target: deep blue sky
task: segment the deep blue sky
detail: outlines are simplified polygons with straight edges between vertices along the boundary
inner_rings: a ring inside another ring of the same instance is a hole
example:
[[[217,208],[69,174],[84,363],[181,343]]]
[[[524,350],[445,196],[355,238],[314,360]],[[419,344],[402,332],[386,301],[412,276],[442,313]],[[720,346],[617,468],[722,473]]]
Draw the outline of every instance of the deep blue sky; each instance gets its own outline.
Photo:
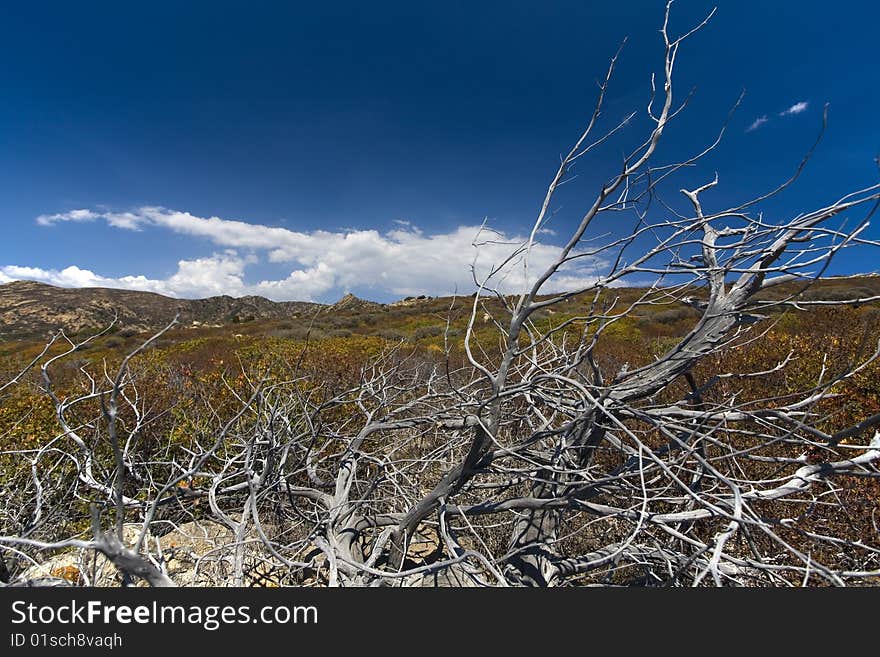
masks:
[[[320,259],[268,263],[265,249],[236,248],[235,257],[221,244],[148,224],[139,231],[117,229],[100,220],[39,225],[36,217],[82,209],[119,212],[150,206],[301,231],[394,230],[403,219],[432,236],[479,224],[484,217],[511,235],[528,229],[559,156],[578,134],[592,108],[597,80],[623,36],[630,36],[606,105],[609,120],[644,107],[650,72],[660,70],[662,2],[532,2],[373,2],[295,3],[291,2],[7,3],[0,20],[0,216],[6,237],[0,244],[0,264],[60,271],[71,264],[108,278],[139,275],[162,281],[178,271],[178,261],[212,257],[252,258],[242,280],[284,279],[291,271],[315,266]],[[722,182],[712,199],[721,203],[764,191],[790,173],[819,129],[822,103],[831,102],[829,127],[818,153],[798,186],[763,209],[790,215],[877,180],[876,154],[880,152],[878,38],[880,3],[873,1],[804,2],[720,0],[714,21],[681,49],[677,79],[680,98],[694,84],[698,92],[683,119],[667,134],[666,156],[688,152],[711,139],[742,88],[748,93],[722,146],[700,171],[700,180],[718,169]],[[347,289],[378,299],[391,299],[407,285],[376,280],[406,276],[385,263],[387,270],[363,279],[331,278],[297,296],[331,300]],[[556,227],[562,231],[594,184],[613,172],[620,152],[634,140],[635,133],[580,167],[578,186],[565,198]],[[670,29],[679,34],[710,10],[712,2],[678,0]],[[839,262],[835,272],[875,270],[878,265],[857,254]],[[803,100],[807,110],[781,118],[778,113]],[[763,114],[771,120],[749,133],[746,128]]]

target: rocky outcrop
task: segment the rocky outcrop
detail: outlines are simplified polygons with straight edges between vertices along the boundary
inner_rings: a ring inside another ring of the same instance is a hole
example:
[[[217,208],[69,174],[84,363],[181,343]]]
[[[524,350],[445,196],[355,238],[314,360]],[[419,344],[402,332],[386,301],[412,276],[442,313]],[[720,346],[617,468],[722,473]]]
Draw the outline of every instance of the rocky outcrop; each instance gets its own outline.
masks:
[[[61,328],[69,332],[76,332],[106,328],[116,316],[118,329],[140,332],[162,328],[179,312],[181,326],[216,326],[255,320],[285,319],[315,312],[322,305],[305,302],[276,302],[257,296],[240,297],[220,296],[203,299],[176,299],[149,292],[101,288],[62,288],[31,281],[15,281],[0,286],[0,336],[44,336]]]
[[[145,544],[153,560],[161,562],[170,578],[179,586],[234,586],[235,551],[238,545],[231,529],[216,522],[202,521],[182,524],[172,531],[160,537],[148,535]],[[122,586],[122,576],[114,565],[102,555],[93,550],[69,549],[57,553],[39,564],[35,564],[13,579],[10,585],[63,585],[109,587]],[[260,542],[255,536],[247,536],[242,543],[244,568],[242,584],[246,586],[279,586],[280,580],[276,570],[268,566],[269,562]],[[135,544],[142,525],[132,524],[124,526],[123,543],[128,546]],[[133,581],[134,586],[145,586],[144,581]]]
[[[257,587],[278,587],[294,583],[306,586],[326,586],[328,576],[326,556],[315,546],[301,555],[301,561],[314,563],[313,571],[300,582],[291,582],[286,579],[287,572],[265,549],[258,537],[251,534],[237,542],[233,531],[224,525],[204,520],[182,524],[172,531],[161,536],[148,535],[144,543],[152,561],[161,565],[176,585],[188,587],[235,586],[235,550],[242,549],[243,577],[241,585]],[[116,567],[100,553],[90,549],[67,549],[58,552],[14,577],[9,586],[77,586],[118,587],[123,585],[122,575]],[[444,548],[435,529],[423,525],[414,536],[407,551],[407,569],[437,564],[437,570],[430,569],[393,582],[394,586],[413,587],[474,587],[483,585],[477,575],[461,563],[443,566]],[[142,528],[138,523],[124,526],[123,543],[130,547],[135,544]],[[135,586],[147,586],[141,579],[129,582]]]
[[[361,299],[351,293],[347,293],[337,302],[328,308],[329,311],[336,312],[368,312],[378,310],[382,308],[382,304],[377,303]]]

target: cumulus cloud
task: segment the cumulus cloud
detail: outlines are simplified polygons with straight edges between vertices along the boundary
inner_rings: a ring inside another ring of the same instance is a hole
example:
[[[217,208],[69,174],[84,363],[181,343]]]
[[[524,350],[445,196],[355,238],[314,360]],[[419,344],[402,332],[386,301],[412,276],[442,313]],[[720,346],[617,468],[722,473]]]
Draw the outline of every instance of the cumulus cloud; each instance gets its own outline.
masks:
[[[807,110],[809,105],[808,101],[801,101],[792,105],[778,114],[782,117],[786,116],[799,114]]]
[[[177,271],[167,279],[153,279],[140,275],[131,275],[119,277],[106,277],[89,270],[73,265],[60,269],[47,269],[27,266],[9,265],[0,267],[0,284],[16,280],[35,280],[62,287],[105,287],[145,291],[178,297],[198,297],[228,294],[238,297],[248,293],[243,280],[245,266],[253,262],[253,258],[241,258],[233,250],[207,257],[179,261]]]
[[[98,286],[145,290],[181,297],[200,297],[221,294],[236,296],[255,294],[278,300],[328,298],[357,287],[378,296],[439,295],[474,290],[472,268],[480,281],[507,258],[526,238],[489,231],[479,225],[459,226],[448,232],[427,234],[405,221],[397,221],[395,229],[383,234],[375,230],[314,231],[305,232],[216,217],[200,217],[189,213],[149,205],[127,212],[109,212],[83,209],[37,217],[37,223],[48,226],[64,222],[104,221],[111,227],[127,230],[160,229],[205,240],[220,249],[211,256],[178,261],[176,274],[161,280],[138,275],[108,278],[74,265],[56,271],[12,265],[0,267],[0,281],[26,278],[63,286]],[[566,290],[589,284],[602,273],[607,263],[595,258],[583,257],[551,279],[544,291]],[[492,280],[493,286],[506,292],[519,291],[528,278],[521,258],[510,261]],[[247,266],[264,260],[290,269],[284,278],[249,282],[246,275]],[[531,273],[541,271],[557,258],[559,247],[539,242],[534,245],[528,260]]]
[[[751,132],[758,129],[769,121],[768,115],[764,115],[757,118],[746,128],[746,132]]]

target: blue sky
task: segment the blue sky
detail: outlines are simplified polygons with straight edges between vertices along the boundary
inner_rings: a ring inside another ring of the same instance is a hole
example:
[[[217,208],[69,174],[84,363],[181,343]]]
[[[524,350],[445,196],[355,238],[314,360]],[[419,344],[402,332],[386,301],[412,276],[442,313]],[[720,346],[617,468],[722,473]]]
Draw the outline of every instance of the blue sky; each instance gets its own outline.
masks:
[[[0,29],[0,217],[6,237],[0,244],[0,281],[27,277],[63,285],[104,285],[149,289],[180,296],[257,293],[279,299],[334,300],[347,291],[382,302],[410,294],[440,294],[467,287],[476,229],[486,217],[492,228],[511,240],[528,232],[561,154],[579,134],[592,109],[598,79],[624,35],[628,38],[604,113],[609,123],[645,106],[651,73],[660,69],[663,2],[510,2],[378,3],[160,2],[143,3],[16,3],[4,8]],[[836,3],[722,0],[711,23],[681,48],[676,77],[680,98],[696,85],[692,104],[665,136],[663,160],[689,153],[711,140],[743,87],[747,94],[718,150],[682,182],[701,181],[717,170],[721,180],[710,201],[721,205],[764,192],[789,175],[819,131],[823,103],[830,102],[830,126],[815,157],[797,185],[760,208],[769,216],[788,217],[876,182],[880,138],[876,27],[880,22],[879,3],[842,0]],[[644,134],[634,129],[578,167],[578,179],[566,191],[536,259],[547,258],[599,183],[615,172],[621,154]],[[674,5],[670,31],[680,33],[702,18],[713,3],[681,0]],[[877,270],[866,252],[854,251],[834,263],[836,274]],[[497,246],[480,256],[487,263],[502,252]]]

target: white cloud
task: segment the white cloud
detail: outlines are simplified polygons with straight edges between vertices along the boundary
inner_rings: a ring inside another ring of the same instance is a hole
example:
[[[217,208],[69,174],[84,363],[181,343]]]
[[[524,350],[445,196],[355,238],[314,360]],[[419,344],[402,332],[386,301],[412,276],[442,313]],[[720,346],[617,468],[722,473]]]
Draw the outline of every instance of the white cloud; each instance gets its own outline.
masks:
[[[115,278],[100,275],[90,270],[71,265],[59,270],[14,265],[0,266],[0,284],[16,280],[35,280],[62,287],[104,287],[147,291],[177,297],[200,297],[226,294],[241,296],[248,293],[243,278],[245,268],[253,259],[240,257],[233,251],[202,258],[178,261],[178,270],[166,279],[151,279],[141,275],[132,275]]]
[[[783,117],[800,114],[808,109],[809,105],[809,101],[799,101],[786,109],[778,113],[778,116]],[[746,132],[751,132],[756,130],[769,122],[770,118],[766,114],[756,118],[746,129]]]
[[[59,222],[82,222],[93,221],[99,218],[100,215],[90,210],[81,209],[75,210],[65,213],[49,215],[41,215],[36,218],[37,223],[44,226],[49,226]]]
[[[785,110],[779,113],[779,116],[786,116],[799,114],[807,110],[809,105],[809,101],[801,101],[794,104]]]
[[[769,121],[768,115],[764,115],[757,118],[746,128],[746,132],[751,132],[758,129]]]
[[[57,271],[11,265],[0,267],[0,281],[26,278],[63,286],[100,286],[153,291],[177,297],[200,297],[224,294],[235,296],[255,294],[278,300],[328,299],[354,288],[379,296],[396,297],[421,294],[438,295],[474,290],[471,265],[480,280],[506,259],[525,238],[482,230],[477,225],[459,226],[449,232],[428,234],[401,220],[393,230],[384,234],[374,230],[317,231],[303,232],[216,217],[207,218],[159,207],[150,206],[123,213],[86,210],[37,217],[41,225],[102,220],[114,228],[129,230],[160,229],[206,240],[222,250],[210,256],[178,261],[178,270],[166,279],[152,279],[139,275],[110,278],[73,265]],[[551,280],[543,291],[566,290],[590,283],[600,275],[607,263],[595,258],[581,258]],[[262,260],[291,267],[288,275],[281,279],[247,282],[246,267]],[[504,292],[520,291],[526,279],[521,260],[514,260],[492,281]],[[530,256],[530,272],[542,272],[558,255],[559,247],[536,242]],[[481,236],[479,250],[473,247],[477,235]]]

